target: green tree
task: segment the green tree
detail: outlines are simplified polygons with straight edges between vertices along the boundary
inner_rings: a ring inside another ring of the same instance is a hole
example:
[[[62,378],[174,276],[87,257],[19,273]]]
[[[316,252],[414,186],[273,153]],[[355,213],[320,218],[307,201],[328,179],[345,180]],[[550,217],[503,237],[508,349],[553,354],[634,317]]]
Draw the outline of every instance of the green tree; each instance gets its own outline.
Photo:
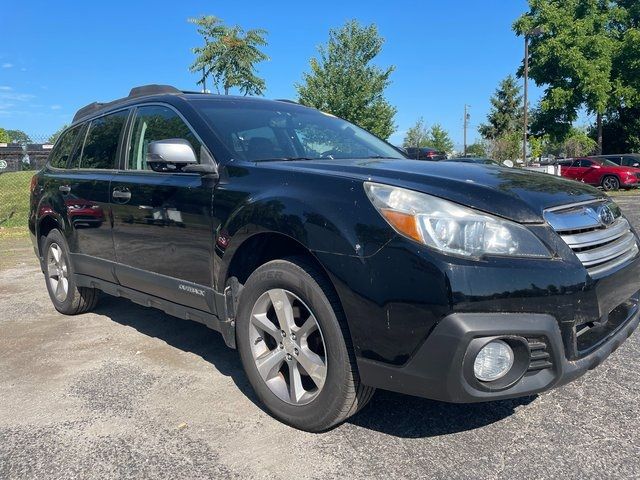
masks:
[[[63,131],[69,127],[66,124],[61,127],[54,133],[48,138],[47,143],[52,144],[54,144]]]
[[[256,74],[256,64],[269,59],[269,57],[259,49],[267,45],[266,37],[267,31],[259,28],[246,31],[240,26],[225,26],[222,20],[214,16],[203,16],[196,18],[190,18],[188,22],[196,24],[198,33],[204,38],[204,46],[192,48],[196,58],[190,68],[191,72],[203,74],[198,83],[204,86],[207,78],[211,77],[216,88],[222,87],[225,95],[229,94],[231,88],[238,88],[243,95],[261,95],[266,87],[265,81]]]
[[[11,139],[12,142],[19,143],[31,143],[31,138],[24,132],[20,130],[6,130],[7,133]]]
[[[611,153],[640,152],[640,104],[632,106],[620,106],[617,108],[612,108],[606,115],[603,121],[603,153]],[[595,129],[591,129],[590,136],[597,139],[597,133]]]
[[[613,89],[612,65],[614,52],[617,48],[617,42],[610,28],[616,13],[612,0],[529,0],[529,11],[516,20],[513,27],[518,35],[524,36],[537,29],[541,34],[532,38],[530,42],[530,76],[537,84],[546,86],[541,104],[543,110],[564,111],[568,121],[574,122],[579,111],[583,106],[590,112],[596,114],[598,129],[598,144],[601,151],[602,144],[602,117],[610,103]]]
[[[479,157],[483,157],[487,156],[486,148],[484,144],[480,142],[477,142],[467,146],[467,155],[470,156]]]
[[[573,128],[572,129],[563,144],[564,154],[568,157],[578,157],[593,154],[598,148],[596,141],[589,137],[585,129]]]
[[[488,156],[499,161],[521,159],[522,138],[521,137],[520,132],[513,131],[515,132],[506,133],[499,137],[487,141],[487,150]]]
[[[451,153],[454,147],[453,142],[450,137],[448,132],[441,127],[441,125],[436,123],[429,130],[427,134],[426,144],[432,148],[442,152]]]
[[[428,146],[427,142],[428,132],[427,128],[422,117],[420,117],[413,126],[408,129],[405,135],[403,143],[403,147],[408,148],[417,148],[424,147]]]
[[[7,143],[11,142],[11,139],[7,131],[4,129],[0,127],[0,143]]]
[[[523,98],[521,92],[521,88],[514,76],[510,75],[501,81],[490,101],[491,103],[491,109],[487,117],[487,123],[479,126],[479,133],[486,139],[496,139],[518,130],[522,128],[523,122]]]
[[[311,72],[303,74],[303,83],[296,86],[300,102],[346,119],[385,139],[389,137],[395,129],[393,121],[396,110],[384,97],[384,93],[390,82],[390,76],[395,67],[380,68],[372,63],[381,51],[384,42],[375,25],[362,26],[356,20],[352,20],[339,29],[331,29],[327,45],[318,47],[319,58],[312,58],[310,62]]]

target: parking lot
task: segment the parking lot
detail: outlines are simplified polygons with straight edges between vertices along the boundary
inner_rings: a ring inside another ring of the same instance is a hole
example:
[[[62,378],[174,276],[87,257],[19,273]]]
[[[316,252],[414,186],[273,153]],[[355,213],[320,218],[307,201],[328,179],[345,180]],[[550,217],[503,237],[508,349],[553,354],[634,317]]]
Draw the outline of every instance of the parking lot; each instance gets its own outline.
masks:
[[[220,336],[197,323],[182,321],[123,300],[104,296],[94,313],[66,318],[53,309],[28,239],[0,240],[0,478],[285,478],[598,478],[640,478],[640,332],[635,334],[599,368],[566,387],[533,398],[476,405],[451,405],[378,390],[368,407],[345,424],[325,434],[309,434],[286,427],[262,411],[243,374],[236,352],[226,348]],[[640,227],[640,196],[623,196],[616,198],[636,227]]]

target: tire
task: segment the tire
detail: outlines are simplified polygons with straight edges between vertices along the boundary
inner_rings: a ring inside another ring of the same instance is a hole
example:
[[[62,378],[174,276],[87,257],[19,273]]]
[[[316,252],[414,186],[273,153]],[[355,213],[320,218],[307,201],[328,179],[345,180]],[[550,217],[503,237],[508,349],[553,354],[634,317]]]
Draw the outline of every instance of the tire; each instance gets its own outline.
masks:
[[[271,261],[256,269],[246,282],[241,294],[236,322],[236,340],[244,370],[256,394],[272,415],[286,424],[305,431],[320,432],[334,427],[364,407],[376,389],[361,384],[346,322],[336,294],[328,281],[302,257],[292,257],[287,259]],[[281,311],[281,318],[276,313],[276,307]],[[310,326],[313,320],[317,328]]]
[[[603,190],[608,191],[618,190],[620,187],[620,183],[617,177],[616,177],[612,175],[608,175],[604,177],[603,178],[601,182],[601,183]]]
[[[78,287],[75,282],[73,266],[71,262],[67,242],[59,230],[53,229],[46,237],[42,243],[43,249],[45,281],[50,298],[56,310],[66,315],[82,314],[91,310],[97,305],[99,290],[86,287]]]

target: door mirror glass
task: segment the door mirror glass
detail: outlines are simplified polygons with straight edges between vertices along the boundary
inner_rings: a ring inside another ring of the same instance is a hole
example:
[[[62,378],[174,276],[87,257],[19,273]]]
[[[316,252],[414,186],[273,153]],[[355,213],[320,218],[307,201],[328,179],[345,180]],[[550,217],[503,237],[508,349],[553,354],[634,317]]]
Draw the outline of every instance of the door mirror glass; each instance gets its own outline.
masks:
[[[147,164],[155,171],[161,172],[182,171],[183,167],[189,165],[198,164],[196,155],[189,141],[178,138],[158,140],[149,143],[147,148],[146,159]]]

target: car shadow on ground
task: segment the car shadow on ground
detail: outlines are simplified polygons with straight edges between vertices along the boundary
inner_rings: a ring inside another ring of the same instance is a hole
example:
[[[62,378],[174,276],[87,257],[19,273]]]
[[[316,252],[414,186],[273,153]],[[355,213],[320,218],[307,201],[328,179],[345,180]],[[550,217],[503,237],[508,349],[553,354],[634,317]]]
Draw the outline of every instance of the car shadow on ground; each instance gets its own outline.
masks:
[[[378,390],[368,406],[347,422],[356,426],[403,438],[419,438],[439,436],[476,429],[509,417],[517,407],[531,402],[536,397],[526,397],[512,400],[475,404],[452,404]],[[226,347],[220,334],[198,323],[175,318],[155,309],[140,306],[126,299],[103,296],[94,312],[107,317],[119,324],[131,327],[147,336],[157,338],[182,351],[193,353],[214,366],[222,374],[230,377],[242,393],[259,408],[267,413],[253,391],[246,378],[237,352]]]

